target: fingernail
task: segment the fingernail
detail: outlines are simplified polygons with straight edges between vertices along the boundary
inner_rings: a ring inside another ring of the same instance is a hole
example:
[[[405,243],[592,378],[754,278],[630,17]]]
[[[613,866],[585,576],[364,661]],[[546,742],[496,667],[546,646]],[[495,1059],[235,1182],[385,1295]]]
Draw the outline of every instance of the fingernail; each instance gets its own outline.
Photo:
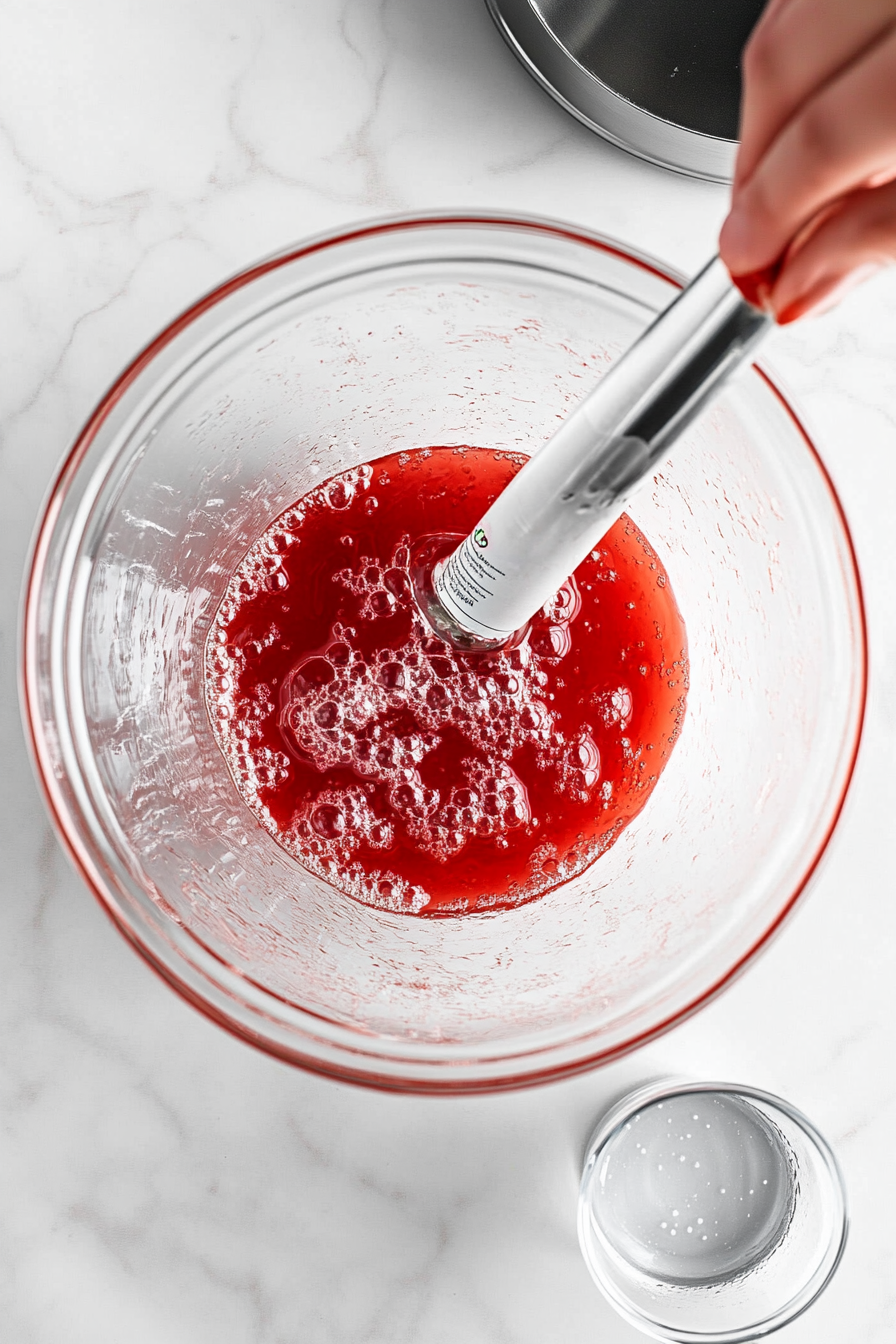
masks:
[[[781,259],[771,265],[753,271],[730,276],[733,282],[740,290],[744,298],[755,307],[764,310],[769,309],[771,295],[781,267]]]
[[[813,292],[810,293],[786,305],[775,314],[775,320],[778,326],[785,326],[804,317],[815,308],[817,303],[821,302],[823,296],[819,295],[817,300]]]
[[[787,325],[811,313],[815,316],[820,316],[835,306],[852,290],[883,268],[880,263],[868,263],[844,275],[828,275],[818,279],[803,293],[783,304],[774,315],[779,326]]]

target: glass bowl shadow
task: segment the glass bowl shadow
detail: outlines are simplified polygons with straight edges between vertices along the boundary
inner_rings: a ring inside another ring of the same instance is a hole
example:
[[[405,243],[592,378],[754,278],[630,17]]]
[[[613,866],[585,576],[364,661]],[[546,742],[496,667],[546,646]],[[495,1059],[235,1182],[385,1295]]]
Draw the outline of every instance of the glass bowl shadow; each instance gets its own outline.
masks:
[[[699,1006],[744,966],[777,927],[813,875],[841,810],[858,746],[865,695],[865,634],[860,587],[847,525],[824,467],[787,403],[764,372],[751,368],[677,446],[669,466],[629,511],[663,559],[689,632],[691,679],[685,729],[648,807],[589,870],[532,904],[507,912],[431,921],[366,908],[312,876],[278,846],[243,804],[211,733],[203,692],[203,645],[226,582],[252,541],[293,500],[335,472],[404,448],[469,444],[530,453],[675,293],[680,280],[615,243],[544,220],[439,216],[383,222],[300,245],[237,276],[183,314],[137,357],[101,401],[65,460],[38,528],[25,598],[22,701],[36,768],[58,832],[88,884],[129,939],[174,988],[221,1025],[280,1058],[341,1079],[388,1088],[431,1092],[495,1090],[561,1077],[608,1060],[656,1035]]]

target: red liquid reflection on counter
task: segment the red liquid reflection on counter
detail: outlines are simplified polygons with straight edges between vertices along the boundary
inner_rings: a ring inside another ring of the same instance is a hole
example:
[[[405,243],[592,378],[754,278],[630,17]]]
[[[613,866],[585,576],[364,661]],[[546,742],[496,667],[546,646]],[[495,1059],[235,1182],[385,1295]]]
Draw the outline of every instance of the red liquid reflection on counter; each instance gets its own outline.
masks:
[[[276,520],[249,552],[228,587],[206,645],[207,700],[216,736],[242,797],[275,839],[309,869],[365,904],[407,913],[442,916],[514,907],[545,893],[595,861],[644,807],[677,739],[684,716],[688,669],[684,626],[659,557],[624,515],[514,647],[491,654],[459,652],[432,635],[415,607],[409,577],[413,546],[428,533],[466,534],[523,463],[522,456],[473,448],[433,448],[392,455],[337,476],[305,496]]]

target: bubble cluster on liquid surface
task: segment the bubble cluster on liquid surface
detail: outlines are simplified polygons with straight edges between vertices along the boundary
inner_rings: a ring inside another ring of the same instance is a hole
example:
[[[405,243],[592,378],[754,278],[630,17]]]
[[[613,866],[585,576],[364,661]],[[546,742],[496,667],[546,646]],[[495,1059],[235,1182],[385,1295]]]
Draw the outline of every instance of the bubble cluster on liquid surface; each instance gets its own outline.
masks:
[[[746,1099],[730,1093],[686,1093],[653,1103],[638,1111],[613,1135],[598,1155],[591,1192],[591,1216],[603,1237],[634,1269],[671,1284],[711,1285],[747,1272],[781,1243],[792,1220],[797,1183],[795,1157],[778,1127]]]
[[[613,786],[601,778],[601,756],[590,725],[583,720],[572,734],[563,731],[552,703],[551,672],[570,650],[570,626],[582,602],[571,578],[535,620],[529,637],[516,646],[485,655],[460,652],[433,635],[418,611],[411,592],[411,537],[402,536],[387,555],[360,554],[350,519],[340,540],[345,562],[336,565],[331,580],[349,598],[350,618],[333,621],[325,644],[298,660],[280,685],[257,684],[250,702],[236,690],[244,667],[282,637],[275,622],[262,639],[229,640],[230,624],[260,593],[288,597],[289,581],[283,558],[302,541],[302,525],[311,514],[343,514],[353,502],[369,513],[372,468],[365,465],[327,481],[281,516],[251,548],[228,586],[207,645],[208,700],[218,741],[242,795],[280,844],[316,873],[365,903],[414,914],[430,903],[424,880],[413,883],[389,865],[390,852],[409,843],[431,863],[445,866],[479,840],[505,851],[523,833],[534,836],[541,822],[511,761],[523,749],[555,791],[576,803],[607,809]],[[503,906],[530,899],[586,867],[616,836],[611,831],[562,854],[548,837],[532,846],[531,874],[525,885],[500,893]],[[301,802],[287,827],[275,823],[265,798],[288,778],[296,761],[329,778]],[[632,712],[632,691],[621,684],[594,696],[593,720],[623,730]],[[448,737],[453,761],[450,780],[426,767]],[[406,613],[400,640],[377,639],[382,623],[397,612]],[[278,716],[280,745],[263,745],[260,723]],[[485,892],[477,908],[490,904]]]

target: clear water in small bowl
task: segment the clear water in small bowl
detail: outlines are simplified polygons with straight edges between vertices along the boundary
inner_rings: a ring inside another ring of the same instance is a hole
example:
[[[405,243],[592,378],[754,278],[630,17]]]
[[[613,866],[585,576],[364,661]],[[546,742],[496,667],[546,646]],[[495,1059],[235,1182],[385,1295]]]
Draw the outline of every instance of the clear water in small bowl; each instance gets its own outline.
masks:
[[[746,1272],[779,1244],[791,1221],[795,1196],[796,1162],[779,1128],[745,1099],[722,1093],[708,1093],[698,1096],[673,1096],[638,1110],[607,1143],[600,1156],[593,1199],[593,1219],[604,1237],[634,1268],[675,1284],[705,1284]]]
[[[599,1123],[586,1152],[579,1198],[579,1240],[585,1261],[598,1287],[621,1314],[651,1337],[690,1344],[731,1344],[763,1337],[805,1311],[825,1288],[839,1264],[848,1232],[843,1180],[831,1148],[807,1118],[785,1101],[754,1089],[719,1083],[661,1084],[645,1086],[618,1103]]]

